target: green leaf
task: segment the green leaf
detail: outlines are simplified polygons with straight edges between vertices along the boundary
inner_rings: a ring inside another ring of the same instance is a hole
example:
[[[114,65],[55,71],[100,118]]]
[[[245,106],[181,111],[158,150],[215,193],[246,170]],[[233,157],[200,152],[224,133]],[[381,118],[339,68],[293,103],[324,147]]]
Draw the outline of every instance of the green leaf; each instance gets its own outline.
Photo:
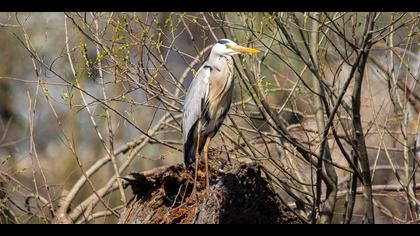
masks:
[[[17,186],[13,186],[11,192],[11,193],[15,193],[20,191],[21,187],[20,185],[15,185]]]

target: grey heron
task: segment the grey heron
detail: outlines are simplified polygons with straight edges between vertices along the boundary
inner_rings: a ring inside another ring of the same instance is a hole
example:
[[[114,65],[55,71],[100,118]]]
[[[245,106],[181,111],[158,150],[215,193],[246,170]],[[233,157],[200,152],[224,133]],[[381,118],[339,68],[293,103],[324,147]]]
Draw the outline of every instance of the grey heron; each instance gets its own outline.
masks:
[[[228,39],[220,39],[213,47],[207,61],[203,64],[197,72],[189,88],[185,99],[183,111],[183,136],[184,162],[187,167],[195,161],[195,165],[194,194],[196,189],[197,175],[199,159],[201,152],[204,151],[204,156],[207,188],[209,185],[208,160],[208,148],[210,139],[214,137],[222,124],[231,104],[233,92],[233,76],[234,72],[232,56],[241,53],[249,53],[251,54],[261,52],[257,49],[240,46],[236,43]]]

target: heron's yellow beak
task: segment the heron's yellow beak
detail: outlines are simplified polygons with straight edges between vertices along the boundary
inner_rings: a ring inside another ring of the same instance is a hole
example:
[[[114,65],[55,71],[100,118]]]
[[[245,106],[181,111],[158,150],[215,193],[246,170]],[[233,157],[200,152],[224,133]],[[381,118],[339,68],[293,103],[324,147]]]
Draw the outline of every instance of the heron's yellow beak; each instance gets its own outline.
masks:
[[[261,52],[259,50],[252,48],[243,47],[238,45],[236,45],[231,47],[232,49],[238,52],[245,53],[253,54]]]

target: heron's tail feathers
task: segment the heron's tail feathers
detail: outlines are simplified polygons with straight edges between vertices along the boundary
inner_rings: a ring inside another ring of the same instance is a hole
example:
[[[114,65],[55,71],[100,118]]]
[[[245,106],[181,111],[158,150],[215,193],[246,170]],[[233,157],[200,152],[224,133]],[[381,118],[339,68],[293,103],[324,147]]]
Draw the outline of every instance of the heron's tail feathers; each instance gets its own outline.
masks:
[[[194,163],[195,159],[196,141],[195,142],[193,138],[190,139],[190,137],[184,144],[184,163],[187,167],[188,166],[193,163]]]
[[[196,122],[193,126],[188,134],[187,139],[184,143],[184,164],[187,166],[195,162],[197,145],[201,145],[199,147],[199,152],[200,154],[204,146],[204,141],[205,141],[204,137],[200,137],[200,139],[198,143],[197,137]]]

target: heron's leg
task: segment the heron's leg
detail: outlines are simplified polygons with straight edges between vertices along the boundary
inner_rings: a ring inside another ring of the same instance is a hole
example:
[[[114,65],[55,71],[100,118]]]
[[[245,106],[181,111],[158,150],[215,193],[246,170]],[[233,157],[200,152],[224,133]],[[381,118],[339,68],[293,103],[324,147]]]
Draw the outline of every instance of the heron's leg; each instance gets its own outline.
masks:
[[[198,170],[200,158],[199,148],[200,144],[200,140],[201,126],[201,120],[199,120],[197,126],[197,130],[198,130],[196,147],[195,154],[196,154],[195,161],[195,173],[193,189],[192,195],[195,195],[196,193],[197,178],[198,174]]]
[[[208,136],[205,141],[204,148],[204,155],[205,163],[206,179],[206,188],[210,187],[209,186],[209,178],[208,161],[208,147],[210,140],[210,139]]]

